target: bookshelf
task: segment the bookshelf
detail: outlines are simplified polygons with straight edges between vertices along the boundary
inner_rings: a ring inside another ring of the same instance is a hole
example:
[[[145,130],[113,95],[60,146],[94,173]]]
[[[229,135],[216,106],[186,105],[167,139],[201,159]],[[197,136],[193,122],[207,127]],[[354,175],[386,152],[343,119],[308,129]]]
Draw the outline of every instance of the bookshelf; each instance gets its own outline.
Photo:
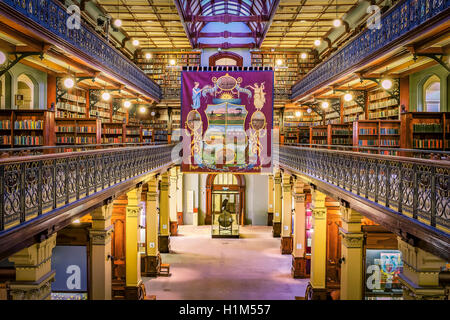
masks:
[[[99,119],[83,118],[72,119],[66,118],[55,118],[56,145],[68,145],[101,144],[101,123]]]
[[[91,102],[89,109],[89,118],[97,118],[102,122],[111,122],[111,104],[112,103],[99,100],[95,104]]]
[[[352,146],[353,144],[353,128],[352,124],[329,124],[328,127],[328,144],[331,145],[343,145]]]
[[[309,137],[309,123],[302,121],[302,118],[295,115],[298,110],[291,109],[285,111],[284,116],[284,144],[308,144],[310,140]]]
[[[310,127],[310,144],[315,144],[324,145],[328,144],[328,126],[324,125],[317,125],[319,126],[314,126]]]
[[[75,89],[69,90],[59,97],[58,101],[56,104],[56,118],[86,118],[86,99],[87,91],[79,88],[73,88]]]
[[[154,141],[153,129],[151,127],[147,126],[143,126],[142,131],[142,142],[147,143],[153,143]]]
[[[274,70],[274,77],[275,99],[290,99],[291,87],[315,66],[315,55],[308,53],[305,59],[301,59],[301,53],[292,51],[280,51],[261,52],[252,52],[251,59],[252,66],[257,67],[272,67]],[[282,61],[281,65],[276,64],[278,60]]]
[[[0,110],[0,148],[27,147],[35,147],[47,145],[51,145],[53,143],[50,132],[51,119],[54,114],[53,112],[44,110],[6,110]]]
[[[353,123],[354,121],[361,120],[365,120],[365,110],[355,101],[353,100],[348,102],[344,100],[344,123]]]
[[[101,138],[102,136],[102,144],[121,143],[123,143],[124,139],[125,129],[124,131],[125,124],[121,123],[116,123],[112,122],[114,123],[102,123]]]
[[[164,95],[165,98],[170,99],[174,98],[179,99],[180,97],[181,79],[181,71],[183,66],[200,66],[201,52],[152,52],[150,60],[145,58],[146,53],[143,52],[137,56],[136,62],[148,76],[161,86],[163,87]],[[171,65],[171,60],[175,60],[175,65]]]
[[[401,148],[412,149],[442,150],[446,151],[450,150],[450,112],[409,112],[401,114],[401,130],[403,134],[401,141]]]
[[[369,92],[368,113],[368,120],[383,119],[388,119],[399,120],[399,111],[400,107],[397,99],[382,89],[378,89],[373,91]]]
[[[169,131],[168,130],[168,121],[166,120],[146,120],[144,123],[145,128],[152,130],[153,140],[153,142],[168,142]]]
[[[139,125],[134,125],[129,124],[125,125],[125,136],[124,134],[125,143],[140,143],[142,140],[142,127]]]
[[[397,120],[360,120],[353,123],[353,145],[357,147],[359,146],[364,147],[373,147],[396,148],[400,148],[401,134],[401,121]],[[396,154],[396,152],[389,152],[385,151],[384,154]]]

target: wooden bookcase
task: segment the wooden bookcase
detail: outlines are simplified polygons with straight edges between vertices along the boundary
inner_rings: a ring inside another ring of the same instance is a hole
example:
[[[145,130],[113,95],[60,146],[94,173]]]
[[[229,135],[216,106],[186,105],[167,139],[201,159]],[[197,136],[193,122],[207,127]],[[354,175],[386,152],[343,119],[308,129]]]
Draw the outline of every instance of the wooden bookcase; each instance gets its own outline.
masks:
[[[353,146],[358,147],[373,147],[396,148],[400,148],[401,134],[401,121],[397,120],[360,120],[353,123]],[[398,152],[391,152],[385,151],[384,154],[389,154],[394,155]],[[373,151],[374,153],[378,153],[378,151]],[[360,150],[364,152],[366,151]]]
[[[143,126],[142,131],[142,142],[147,143],[153,143],[154,141],[153,129],[151,127],[147,126]]]
[[[344,101],[344,123],[353,123],[354,121],[363,120],[365,119],[365,110],[353,100],[348,102]]]
[[[443,150],[450,150],[450,112],[408,112],[401,114],[401,130],[402,134],[401,143],[401,148],[412,149]]]
[[[143,52],[137,56],[136,62],[148,76],[163,88],[165,99],[178,99],[180,98],[179,94],[181,86],[181,72],[183,66],[200,66],[201,52],[196,52],[188,51],[184,52],[178,51],[180,52],[151,52],[151,59],[145,59],[146,52]],[[170,64],[172,59],[175,63],[174,65]]]
[[[53,131],[52,120],[54,117],[54,112],[45,110],[4,110],[0,110],[0,148],[27,147],[35,147],[47,145],[53,145],[54,141],[52,131]]]
[[[87,91],[79,88],[73,88],[75,89],[69,90],[60,97],[56,105],[56,118],[85,118],[87,109],[87,103],[86,99]]]
[[[257,67],[272,67],[274,70],[274,80],[275,96],[280,98],[283,97],[290,100],[291,87],[315,66],[315,55],[308,53],[305,59],[301,59],[301,53],[292,51],[271,51],[267,52],[261,51],[263,52],[252,52],[251,59],[252,66]],[[281,65],[276,64],[278,60],[282,61]]]
[[[125,132],[124,139],[125,143],[138,143],[142,142],[142,126],[138,125],[134,125],[129,124],[125,125]]]
[[[105,122],[111,122],[111,103],[106,101],[98,101],[95,105],[95,106],[91,104],[90,106],[89,113],[89,118],[98,118],[102,123]]]
[[[123,143],[125,139],[124,140],[125,132],[125,124],[123,123],[116,123],[112,122],[114,123],[102,123],[102,128],[101,132],[102,140],[102,144],[121,143]]]
[[[316,126],[310,127],[310,144],[320,144],[324,145],[328,144],[328,126],[326,125],[318,125],[320,126]]]
[[[145,128],[151,129],[152,131],[153,138],[153,142],[168,142],[169,140],[169,133],[168,122],[165,120],[146,120],[144,123]]]
[[[328,127],[328,138],[327,140],[329,145],[345,145],[352,146],[353,144],[353,129],[352,124],[329,124]]]
[[[386,119],[399,120],[399,109],[400,109],[398,101],[388,93],[381,89],[376,89],[368,93],[369,97],[368,104],[368,119],[371,120],[382,119]]]
[[[55,118],[56,145],[68,145],[72,144],[74,145],[97,144],[101,144],[101,123],[99,119],[83,118],[76,119],[64,118]]]

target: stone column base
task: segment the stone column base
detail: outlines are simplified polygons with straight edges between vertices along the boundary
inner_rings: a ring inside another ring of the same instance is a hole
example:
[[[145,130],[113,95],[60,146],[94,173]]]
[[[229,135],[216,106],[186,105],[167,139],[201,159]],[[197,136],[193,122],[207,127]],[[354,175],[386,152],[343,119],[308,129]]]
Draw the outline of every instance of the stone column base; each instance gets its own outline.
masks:
[[[10,295],[12,300],[51,300],[51,284],[54,280],[55,275],[55,271],[52,271],[44,276],[36,282],[16,281],[10,282],[9,286],[10,290]]]
[[[293,241],[292,237],[281,237],[281,254],[292,254],[293,245]]]
[[[277,238],[281,236],[281,222],[273,222],[273,237]]]
[[[293,278],[298,278],[302,279],[305,278],[309,278],[310,275],[308,266],[309,262],[309,259],[302,257],[292,257],[292,263],[291,274]]]
[[[178,222],[176,221],[170,221],[170,235],[173,236],[177,236],[178,234]]]
[[[306,289],[305,296],[305,300],[327,300],[327,289],[325,288],[313,288],[313,286],[309,283]]]
[[[147,277],[157,277],[158,274],[160,270],[160,264],[161,260],[159,254],[157,255],[159,256],[142,256],[141,259],[141,275]]]
[[[170,239],[168,235],[164,236],[159,235],[159,252],[162,253],[170,253]]]
[[[125,289],[125,300],[144,300],[145,295],[142,286],[144,284],[140,283],[136,286],[126,286]]]
[[[268,219],[267,222],[267,226],[273,226],[273,212],[268,212],[267,215]]]

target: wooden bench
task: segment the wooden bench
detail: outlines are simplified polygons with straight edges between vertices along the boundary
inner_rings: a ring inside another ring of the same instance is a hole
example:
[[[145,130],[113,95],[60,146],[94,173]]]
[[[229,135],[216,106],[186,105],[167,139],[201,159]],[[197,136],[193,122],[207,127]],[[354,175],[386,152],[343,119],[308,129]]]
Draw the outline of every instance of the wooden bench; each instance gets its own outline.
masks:
[[[166,264],[162,263],[160,266],[160,270],[158,275],[163,276],[168,276],[172,275],[170,273],[170,264]]]

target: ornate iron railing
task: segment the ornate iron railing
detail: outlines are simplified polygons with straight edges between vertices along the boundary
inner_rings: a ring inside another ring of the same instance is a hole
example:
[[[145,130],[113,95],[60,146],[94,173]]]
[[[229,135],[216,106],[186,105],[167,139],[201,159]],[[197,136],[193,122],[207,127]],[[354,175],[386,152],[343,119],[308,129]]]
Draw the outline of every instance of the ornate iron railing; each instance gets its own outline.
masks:
[[[307,94],[312,89],[324,86],[336,76],[340,76],[352,71],[351,69],[370,56],[378,53],[384,48],[409,32],[419,27],[434,17],[448,10],[450,6],[450,0],[406,0],[401,1],[388,11],[380,20],[381,29],[366,29],[348,44],[340,49],[329,58],[317,66],[292,87],[292,92],[291,99],[295,99],[300,96]]]
[[[383,155],[377,155],[354,152],[287,146],[279,146],[279,165],[300,173],[317,180],[325,182],[334,186],[348,191],[358,196],[379,204],[450,234],[450,162]]]
[[[44,155],[24,157],[13,157],[0,160],[0,213],[0,232],[23,223],[32,219],[51,212],[56,209],[87,197],[101,191],[173,163],[177,160],[172,157],[173,145],[162,145],[158,146],[132,147]]]
[[[63,40],[72,46],[88,55],[93,61],[100,63],[118,77],[124,79],[128,84],[136,87],[145,93],[157,100],[161,100],[161,88],[153,81],[139,68],[83,22],[82,21],[79,29],[68,29],[67,22],[70,16],[64,7],[55,0],[0,0],[0,4],[3,2],[9,6],[11,10],[15,10],[18,16],[22,16],[26,19],[30,19],[44,28],[51,34]]]

